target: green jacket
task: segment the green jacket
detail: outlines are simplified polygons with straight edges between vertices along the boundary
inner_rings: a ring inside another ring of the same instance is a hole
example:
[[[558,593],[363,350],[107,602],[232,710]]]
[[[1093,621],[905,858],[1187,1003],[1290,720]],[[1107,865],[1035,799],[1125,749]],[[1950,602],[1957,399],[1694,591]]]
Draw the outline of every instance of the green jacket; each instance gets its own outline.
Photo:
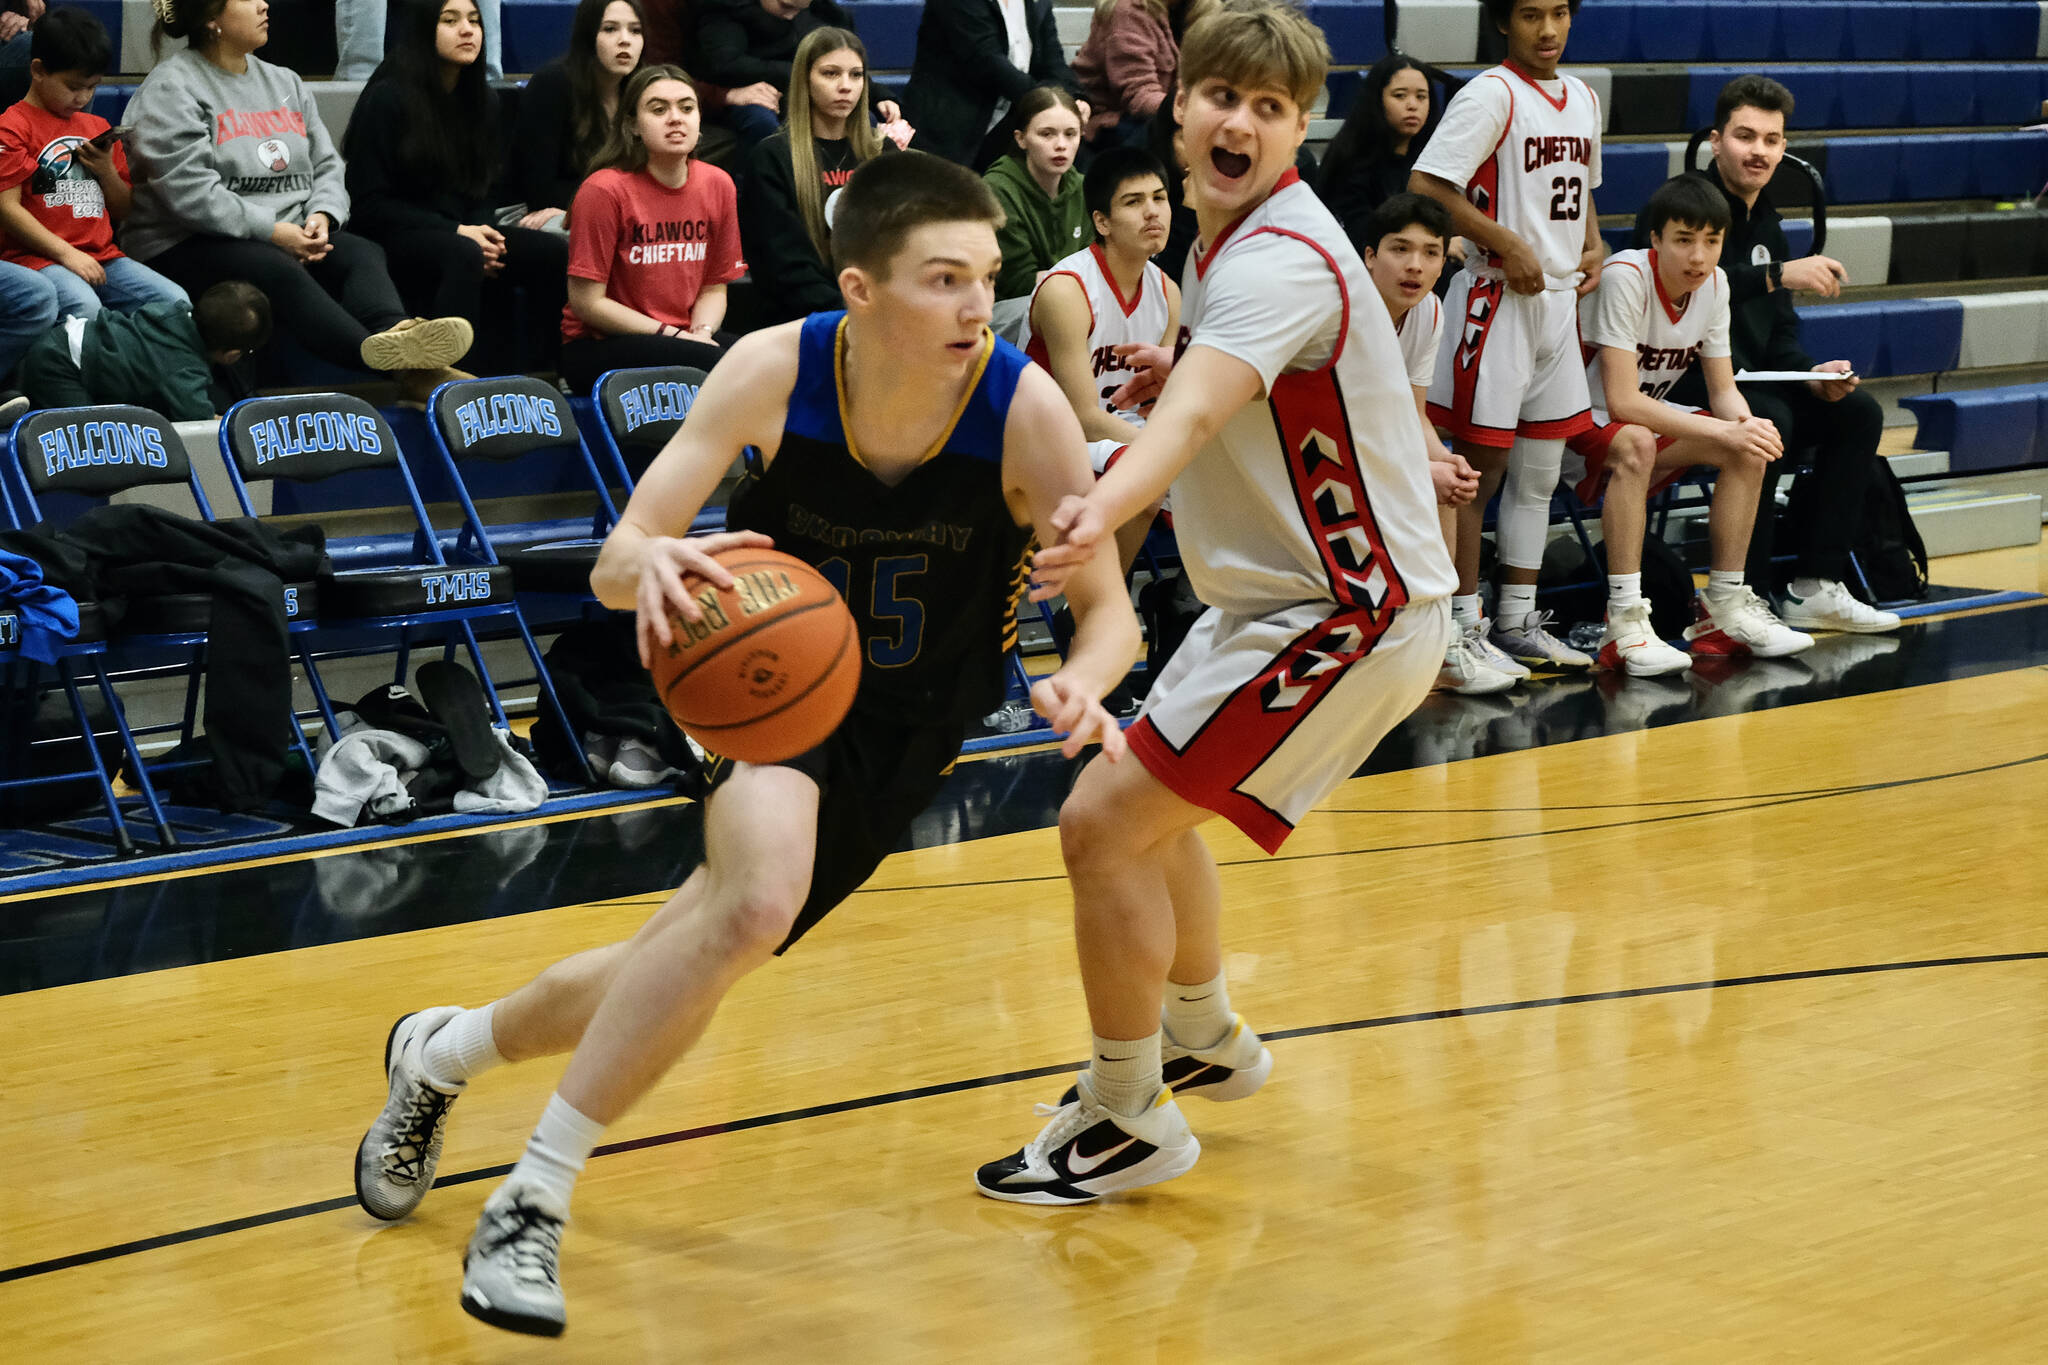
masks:
[[[85,325],[79,362],[84,384],[96,403],[135,403],[152,409],[173,420],[202,420],[216,415],[210,389],[212,374],[203,343],[188,305],[168,302],[152,304],[127,315],[106,308]]]
[[[1070,168],[1062,179],[1058,193],[1049,199],[1033,178],[1020,154],[999,157],[984,176],[1006,213],[1006,223],[997,235],[1004,262],[996,290],[998,300],[1029,296],[1036,285],[1036,275],[1093,241],[1092,223],[1083,199],[1081,171]]]

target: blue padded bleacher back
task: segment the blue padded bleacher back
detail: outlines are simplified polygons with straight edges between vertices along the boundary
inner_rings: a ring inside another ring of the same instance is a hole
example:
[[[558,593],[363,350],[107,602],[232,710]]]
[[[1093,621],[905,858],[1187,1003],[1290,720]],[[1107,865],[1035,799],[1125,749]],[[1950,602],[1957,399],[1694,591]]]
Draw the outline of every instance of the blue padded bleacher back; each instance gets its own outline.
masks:
[[[1596,205],[1601,213],[1625,213],[1633,215],[1643,208],[1652,194],[1668,179],[1669,155],[1663,143],[1609,145],[1602,150],[1602,184],[1595,193]]]
[[[1964,311],[1958,298],[1940,299],[1904,299],[1888,301],[1883,327],[1882,374],[1901,375],[1944,372],[1958,367]]]
[[[1905,67],[1905,81],[1909,94],[1914,125],[1926,127],[1967,124],[1972,121],[1977,105],[1977,96],[1971,67],[1950,63],[1921,63]]]
[[[1907,126],[1913,121],[1910,83],[1901,79],[1902,69],[1895,67],[1851,67],[1839,69],[1837,83],[1841,126],[1853,128],[1886,128]]]
[[[1359,3],[1329,3],[1324,0],[1306,5],[1307,16],[1322,28],[1331,50],[1333,63],[1344,65],[1370,65],[1385,54],[1383,4],[1378,0],[1365,0]]]
[[[1967,152],[1970,169],[1970,193],[1977,197],[2004,199],[2009,198],[2031,198],[2039,192],[2048,173],[2048,132],[2029,131],[1979,134],[1971,139]]]
[[[908,70],[913,62],[917,30],[922,11],[921,3],[904,3],[899,0],[868,0],[849,7],[858,33],[867,49],[869,65],[876,71]]]
[[[1640,32],[1637,48],[1645,61],[1662,61],[1664,53],[1683,53],[1695,60],[1708,51],[1708,11],[1710,7],[1706,0],[1669,0],[1656,7],[1653,23]]]
[[[1898,193],[1903,200],[1928,201],[1960,198],[1970,193],[1972,181],[1972,138],[1964,135],[1939,135],[1903,138],[1896,142],[1899,170]]]
[[[1944,3],[1911,6],[1912,55],[1920,61],[1943,61],[1968,59],[1977,45],[1978,5],[1950,0]]]
[[[1975,58],[1990,60],[2009,60],[2032,55],[2037,44],[2041,17],[2037,7],[2020,3],[1975,5],[1974,44],[1970,55]]]
[[[1779,51],[1784,61],[1831,61],[1839,58],[1845,48],[1848,6],[1840,0],[1804,0],[1783,8]]]
[[[1855,61],[1897,61],[1912,56],[1912,17],[1910,7],[1891,0],[1853,0],[1848,9],[1845,30],[1845,56]]]
[[[1975,88],[1976,108],[1973,121],[1984,124],[2025,124],[2035,122],[2039,116],[2041,94],[2041,70],[2033,65],[1987,64],[1967,70],[1967,78]]]
[[[1715,60],[1753,62],[1780,59],[1782,51],[1780,28],[1780,5],[1776,3],[1730,4],[1724,1],[1709,8],[1707,19],[1708,51]],[[1659,54],[1662,60],[1684,60],[1682,54]]]
[[[1633,4],[1610,3],[1584,6],[1573,19],[1568,44],[1572,61],[1579,64],[1639,61],[1636,37],[1636,8]]]
[[[1787,220],[1783,224],[1788,246],[1788,259],[1797,259],[1812,253],[1815,230],[1812,220],[1808,219]]]
[[[1876,203],[1896,199],[1899,179],[1899,140],[1884,138],[1831,138],[1825,144],[1828,153],[1827,174],[1830,200],[1839,203]]]
[[[1949,451],[1951,472],[2013,467],[2037,462],[2040,452],[2041,400],[2048,386],[2029,385],[1981,390],[1967,390],[1902,398],[1899,403],[1920,418],[1915,444],[1918,449]]]
[[[1818,361],[1845,359],[1851,361],[1859,375],[1869,377],[1878,375],[1885,302],[1858,302],[1798,309],[1800,347]]]
[[[503,68],[509,72],[531,72],[561,55],[566,46],[576,4],[574,0],[506,0],[501,9]]]
[[[1794,110],[1787,127],[1794,129],[1818,129],[1843,126],[1840,117],[1840,74],[1837,68],[1821,66],[1786,68],[1774,73],[1794,96]]]

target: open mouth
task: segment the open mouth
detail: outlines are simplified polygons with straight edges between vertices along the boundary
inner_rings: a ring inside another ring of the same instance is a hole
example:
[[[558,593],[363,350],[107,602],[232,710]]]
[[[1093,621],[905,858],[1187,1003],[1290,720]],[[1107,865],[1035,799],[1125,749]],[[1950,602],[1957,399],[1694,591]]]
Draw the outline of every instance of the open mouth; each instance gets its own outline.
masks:
[[[1211,154],[1212,166],[1225,178],[1234,180],[1248,174],[1253,162],[1248,154],[1228,151],[1217,147]]]

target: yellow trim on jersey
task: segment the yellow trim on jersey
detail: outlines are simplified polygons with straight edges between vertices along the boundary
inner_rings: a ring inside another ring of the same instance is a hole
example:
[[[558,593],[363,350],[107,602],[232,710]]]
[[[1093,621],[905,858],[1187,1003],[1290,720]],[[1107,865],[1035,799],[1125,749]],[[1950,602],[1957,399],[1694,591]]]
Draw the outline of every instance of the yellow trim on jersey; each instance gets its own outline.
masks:
[[[1014,570],[1004,619],[1005,625],[1001,647],[1004,654],[1016,647],[1018,637],[1017,614],[1023,605],[1031,585],[1033,559],[1038,548],[1035,536],[1027,539]]]
[[[994,338],[992,331],[984,327],[981,353],[965,386],[958,404],[941,433],[916,463],[921,466],[942,452],[977,389],[993,354]],[[873,470],[856,445],[852,431],[845,379],[848,318],[843,317],[835,333],[834,371],[836,396],[845,447],[854,460],[865,469]]]

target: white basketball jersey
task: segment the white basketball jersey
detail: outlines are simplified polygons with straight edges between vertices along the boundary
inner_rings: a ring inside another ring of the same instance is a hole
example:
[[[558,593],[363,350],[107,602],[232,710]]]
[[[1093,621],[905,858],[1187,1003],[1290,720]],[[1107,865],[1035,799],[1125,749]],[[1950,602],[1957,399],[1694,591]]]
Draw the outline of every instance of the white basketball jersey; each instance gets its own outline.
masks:
[[[1410,385],[1428,390],[1433,380],[1438,360],[1444,315],[1441,300],[1433,294],[1427,294],[1396,323],[1396,331]]]
[[[1176,537],[1198,598],[1225,613],[1261,617],[1295,604],[1330,601],[1338,611],[1364,611],[1377,623],[1403,604],[1450,595],[1456,582],[1441,536],[1420,423],[1403,356],[1383,301],[1338,222],[1291,169],[1269,197],[1211,245],[1198,244],[1183,275],[1183,306],[1192,348],[1208,346],[1252,366],[1266,384],[1266,400],[1243,406],[1195,457],[1173,486]]]
[[[1089,336],[1090,364],[1102,409],[1138,421],[1137,415],[1112,409],[1108,398],[1136,374],[1112,349],[1122,344],[1171,345],[1174,339],[1165,337],[1169,316],[1166,277],[1157,264],[1146,262],[1133,298],[1125,299],[1109,272],[1102,246],[1098,242],[1055,263],[1038,286],[1058,275],[1072,275],[1085,291],[1092,318]],[[1048,371],[1051,365],[1042,339],[1032,331],[1027,313],[1024,351]]]
[[[1655,249],[1634,249],[1616,253],[1606,261],[1598,288],[1581,302],[1580,329],[1588,363],[1587,371],[1592,407],[1604,415],[1607,411],[1598,353],[1602,346],[1635,351],[1641,392],[1661,400],[1700,358],[1730,356],[1730,294],[1725,272],[1717,268],[1712,277],[1686,296],[1674,301],[1665,291],[1658,276]]]
[[[1574,288],[1578,282],[1592,191],[1601,181],[1599,104],[1589,87],[1575,76],[1562,75],[1554,82],[1539,83],[1508,64],[1483,71],[1451,99],[1438,129],[1417,160],[1416,169],[1464,188],[1467,197],[1478,210],[1528,242],[1539,258],[1550,289]],[[1499,275],[1500,260],[1468,239],[1466,264],[1477,273]]]

